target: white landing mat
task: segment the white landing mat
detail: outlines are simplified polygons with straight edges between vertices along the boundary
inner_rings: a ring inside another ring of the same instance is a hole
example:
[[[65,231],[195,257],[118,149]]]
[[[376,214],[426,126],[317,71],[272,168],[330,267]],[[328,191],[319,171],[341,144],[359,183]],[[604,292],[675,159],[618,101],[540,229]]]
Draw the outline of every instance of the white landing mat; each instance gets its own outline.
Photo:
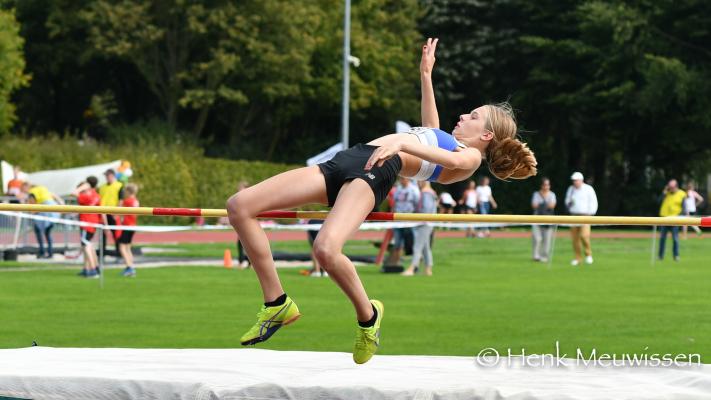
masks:
[[[711,399],[711,365],[676,367],[625,367],[581,366],[568,358],[568,366],[544,367],[524,366],[520,358],[512,364],[501,363],[495,367],[479,366],[474,357],[418,356],[376,356],[365,365],[355,365],[349,353],[280,351],[253,349],[139,349],[32,347],[28,348],[0,350],[0,397],[27,399],[201,399],[259,400],[294,399],[438,399],[514,399],[518,400],[557,399]]]

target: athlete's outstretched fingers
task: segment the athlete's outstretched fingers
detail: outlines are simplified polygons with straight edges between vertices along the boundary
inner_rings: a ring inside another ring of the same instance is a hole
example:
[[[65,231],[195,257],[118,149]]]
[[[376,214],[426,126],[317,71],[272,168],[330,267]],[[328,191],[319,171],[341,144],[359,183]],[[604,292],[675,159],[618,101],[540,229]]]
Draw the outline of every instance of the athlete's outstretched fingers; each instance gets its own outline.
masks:
[[[436,50],[437,44],[439,39],[437,38],[436,38],[432,41],[431,46],[428,46],[428,50],[430,53],[433,57]]]
[[[355,307],[358,320],[365,321],[372,317],[372,308],[366,292],[357,274],[353,263],[342,253],[342,249],[347,239],[355,233],[368,214],[374,207],[375,197],[369,185],[363,179],[355,179],[345,184],[340,191],[333,207],[314,241],[314,254],[320,264],[329,272],[329,276],[334,280],[349,298]]]

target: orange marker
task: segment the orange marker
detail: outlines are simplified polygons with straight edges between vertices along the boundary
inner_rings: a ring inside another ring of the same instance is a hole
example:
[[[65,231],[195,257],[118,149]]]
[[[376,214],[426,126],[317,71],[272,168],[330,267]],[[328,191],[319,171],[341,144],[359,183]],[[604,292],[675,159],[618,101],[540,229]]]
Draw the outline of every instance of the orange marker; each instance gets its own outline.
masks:
[[[223,262],[224,267],[229,269],[233,268],[233,262],[231,254],[231,252],[229,249],[225,249],[224,253]]]

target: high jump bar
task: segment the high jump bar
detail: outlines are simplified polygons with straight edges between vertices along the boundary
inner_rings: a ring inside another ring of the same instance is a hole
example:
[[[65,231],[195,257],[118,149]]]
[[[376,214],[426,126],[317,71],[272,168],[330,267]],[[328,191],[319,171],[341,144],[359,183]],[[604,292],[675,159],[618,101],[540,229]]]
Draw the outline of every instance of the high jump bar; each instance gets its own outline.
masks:
[[[550,215],[460,214],[397,213],[383,212],[372,212],[365,219],[371,221],[401,221],[424,222],[471,222],[537,224],[576,224],[609,225],[668,226],[692,226],[711,227],[711,217],[634,217],[612,216],[572,216]],[[0,211],[29,212],[37,213],[42,212],[94,214],[129,215],[211,217],[224,217],[228,215],[226,209],[128,207],[21,204],[0,203]],[[329,213],[325,211],[269,211],[257,215],[261,219],[325,219]]]

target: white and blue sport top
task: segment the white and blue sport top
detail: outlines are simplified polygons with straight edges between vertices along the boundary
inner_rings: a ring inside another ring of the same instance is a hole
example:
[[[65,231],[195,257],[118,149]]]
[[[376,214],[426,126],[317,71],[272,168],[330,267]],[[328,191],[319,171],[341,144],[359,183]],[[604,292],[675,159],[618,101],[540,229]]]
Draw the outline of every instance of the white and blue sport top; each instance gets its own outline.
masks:
[[[413,127],[406,133],[415,135],[423,145],[434,146],[453,152],[456,148],[466,148],[467,146],[455,139],[453,135],[439,129],[424,127]],[[422,160],[420,168],[416,175],[411,178],[417,180],[421,180],[436,181],[441,173],[443,166],[432,163],[426,160]]]

